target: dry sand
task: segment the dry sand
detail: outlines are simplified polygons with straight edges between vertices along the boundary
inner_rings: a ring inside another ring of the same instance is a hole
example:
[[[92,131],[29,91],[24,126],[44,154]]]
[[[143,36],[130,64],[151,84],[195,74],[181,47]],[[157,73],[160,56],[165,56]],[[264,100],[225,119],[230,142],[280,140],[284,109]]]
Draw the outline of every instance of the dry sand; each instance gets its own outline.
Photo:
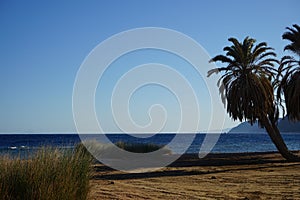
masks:
[[[95,173],[91,181],[91,191],[88,199],[174,199],[241,199],[245,200],[260,199],[300,199],[300,163],[292,162],[287,162],[277,153],[253,153],[249,154],[213,154],[204,159],[199,160],[196,155],[185,155],[170,166],[154,172],[142,173],[126,173],[114,170],[100,164],[95,165]]]

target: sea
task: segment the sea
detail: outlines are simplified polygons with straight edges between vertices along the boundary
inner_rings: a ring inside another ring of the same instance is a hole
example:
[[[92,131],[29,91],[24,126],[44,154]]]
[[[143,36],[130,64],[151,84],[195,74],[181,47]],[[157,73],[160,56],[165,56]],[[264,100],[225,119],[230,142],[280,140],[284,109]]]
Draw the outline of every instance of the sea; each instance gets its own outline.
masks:
[[[26,154],[36,152],[38,149],[46,147],[54,147],[64,149],[70,149],[74,148],[76,144],[80,143],[81,139],[78,134],[36,134],[0,134],[0,155],[5,154],[14,156]],[[211,152],[214,153],[230,153],[253,152],[268,152],[277,151],[269,136],[265,133],[222,133],[220,136],[216,144]],[[120,141],[131,143],[149,143],[161,145],[166,145],[174,138],[176,134],[157,134],[146,137],[140,137],[139,134],[132,135],[126,134],[105,134],[110,141],[114,143]],[[300,150],[300,133],[282,133],[283,138],[290,150]],[[192,143],[186,151],[186,153],[198,153],[201,145],[203,142],[206,134],[200,133],[195,135],[195,137]],[[180,148],[180,141],[178,144],[178,148]],[[174,152],[176,154],[176,147]]]

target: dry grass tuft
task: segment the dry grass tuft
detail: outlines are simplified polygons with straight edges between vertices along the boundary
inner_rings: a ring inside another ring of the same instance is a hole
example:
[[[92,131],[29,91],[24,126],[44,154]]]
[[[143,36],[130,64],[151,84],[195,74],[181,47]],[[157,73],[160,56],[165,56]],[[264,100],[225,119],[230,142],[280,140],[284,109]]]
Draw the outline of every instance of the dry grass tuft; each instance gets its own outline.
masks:
[[[4,200],[8,200],[12,199],[16,200],[20,199],[25,200],[38,199],[49,200],[86,199],[89,191],[89,182],[91,175],[92,165],[92,157],[87,152],[83,145],[79,145],[73,150],[61,150],[56,148],[46,147],[37,152],[34,156],[26,160],[22,160],[21,158],[16,158],[12,159],[7,156],[0,156],[0,195]]]

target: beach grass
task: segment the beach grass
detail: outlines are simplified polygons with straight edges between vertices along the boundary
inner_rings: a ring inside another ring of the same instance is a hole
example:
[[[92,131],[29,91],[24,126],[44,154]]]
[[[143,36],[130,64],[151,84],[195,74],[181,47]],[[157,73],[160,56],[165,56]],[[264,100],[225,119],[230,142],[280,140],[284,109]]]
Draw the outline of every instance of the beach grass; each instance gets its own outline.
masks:
[[[139,153],[147,153],[155,151],[160,149],[164,147],[164,145],[160,145],[151,143],[132,143],[120,141],[119,141],[115,143],[115,145],[122,149],[130,152]]]
[[[16,200],[21,199],[27,200],[32,199],[55,200],[80,199],[78,200],[86,199],[89,191],[89,181],[91,177],[92,169],[92,163],[93,159],[89,153],[88,153],[83,145],[78,145],[72,150],[63,150],[51,147],[45,147],[29,158],[25,160],[18,157],[16,158],[11,158],[8,156],[0,156],[0,193],[1,199],[7,200],[12,199]]]
[[[96,140],[85,140],[87,141],[83,141],[83,143],[88,150],[94,157],[99,159],[104,158],[124,159],[123,154],[120,154],[119,148],[129,152],[138,153],[146,153],[153,152],[157,150],[161,150],[161,154],[163,155],[168,154],[172,154],[172,151],[166,146],[158,144],[148,143],[142,143],[130,142],[118,141],[113,144],[111,143],[103,143],[99,142]]]

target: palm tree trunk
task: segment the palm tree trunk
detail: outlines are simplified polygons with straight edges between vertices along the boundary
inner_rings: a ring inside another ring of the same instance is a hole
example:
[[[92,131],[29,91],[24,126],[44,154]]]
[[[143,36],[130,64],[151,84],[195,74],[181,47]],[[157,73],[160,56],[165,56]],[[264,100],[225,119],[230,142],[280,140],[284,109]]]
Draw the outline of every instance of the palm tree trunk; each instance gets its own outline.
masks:
[[[300,157],[296,155],[289,151],[281,135],[279,130],[276,125],[275,122],[271,122],[267,117],[263,117],[263,118],[261,121],[263,124],[266,130],[272,141],[275,145],[280,154],[287,160],[290,161],[300,161]]]

